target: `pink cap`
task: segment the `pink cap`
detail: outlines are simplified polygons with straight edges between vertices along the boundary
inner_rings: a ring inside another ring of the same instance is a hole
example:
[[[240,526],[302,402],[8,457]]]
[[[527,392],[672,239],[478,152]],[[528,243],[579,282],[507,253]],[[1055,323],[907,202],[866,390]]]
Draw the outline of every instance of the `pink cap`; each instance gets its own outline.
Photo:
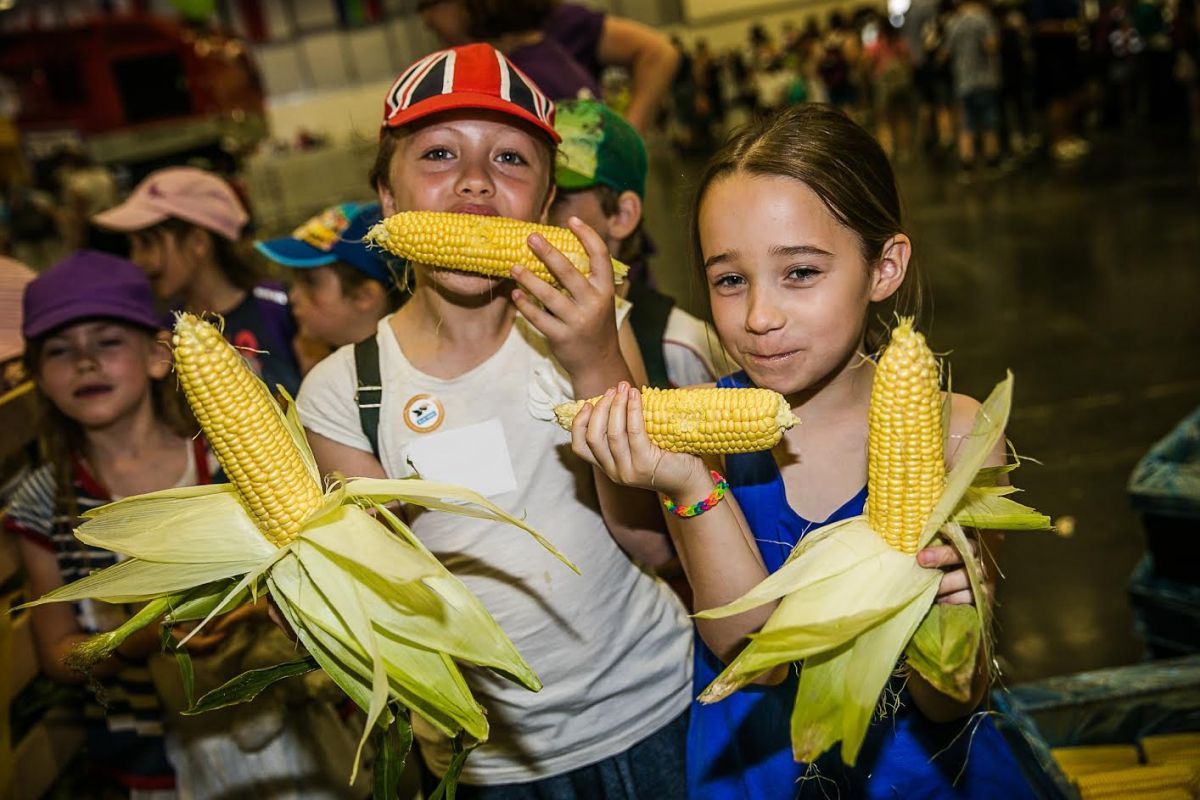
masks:
[[[142,230],[173,217],[195,224],[232,241],[237,240],[249,217],[239,198],[227,182],[212,173],[194,167],[170,167],[153,172],[141,182],[123,203],[92,217],[92,221],[100,226],[126,233]]]
[[[24,339],[22,333],[23,318],[22,301],[26,286],[36,277],[36,273],[23,264],[10,258],[0,257],[0,363],[19,356],[24,352]]]

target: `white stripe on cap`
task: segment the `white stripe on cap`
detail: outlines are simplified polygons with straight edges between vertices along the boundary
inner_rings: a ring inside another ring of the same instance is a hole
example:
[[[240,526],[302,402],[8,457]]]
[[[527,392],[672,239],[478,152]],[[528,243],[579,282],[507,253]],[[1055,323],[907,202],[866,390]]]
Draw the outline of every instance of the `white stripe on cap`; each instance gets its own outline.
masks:
[[[439,54],[435,52],[420,59],[399,76],[388,94],[389,116],[403,108],[401,98],[402,93],[408,88],[413,77],[423,69],[427,63],[437,58]]]
[[[500,95],[503,100],[511,102],[510,74],[509,67],[507,60],[498,50],[493,50],[494,54],[498,61],[500,76]]]
[[[441,94],[452,94],[454,87],[456,56],[456,52],[449,51],[445,62],[442,89]]]
[[[406,109],[409,105],[411,101],[412,95],[415,89],[428,74],[438,63],[449,54],[444,51],[432,55],[429,60],[420,70],[413,74],[401,93],[399,108]]]

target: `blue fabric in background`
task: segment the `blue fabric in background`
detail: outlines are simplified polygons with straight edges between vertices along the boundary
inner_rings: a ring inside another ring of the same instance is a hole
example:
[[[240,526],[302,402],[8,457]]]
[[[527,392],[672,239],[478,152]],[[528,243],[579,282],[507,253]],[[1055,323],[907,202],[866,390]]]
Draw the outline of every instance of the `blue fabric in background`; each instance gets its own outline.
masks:
[[[896,680],[892,688],[900,693],[902,706],[896,715],[872,723],[855,768],[843,766],[838,748],[817,759],[815,773],[822,777],[802,780],[809,766],[792,761],[790,719],[798,680],[795,673],[779,686],[750,686],[712,705],[692,704],[688,744],[689,797],[693,800],[758,800],[762,798],[905,798],[909,800],[961,798],[993,798],[1011,800],[1035,797],[1005,741],[988,718],[944,724],[936,724],[922,717]],[[785,489],[771,451],[727,456],[725,476],[749,524],[768,571],[780,568],[797,542],[811,529],[862,514],[868,492],[865,486],[825,521],[811,524],[788,506]],[[694,693],[697,697],[725,666],[696,635]],[[719,380],[720,387],[751,387],[745,372]]]

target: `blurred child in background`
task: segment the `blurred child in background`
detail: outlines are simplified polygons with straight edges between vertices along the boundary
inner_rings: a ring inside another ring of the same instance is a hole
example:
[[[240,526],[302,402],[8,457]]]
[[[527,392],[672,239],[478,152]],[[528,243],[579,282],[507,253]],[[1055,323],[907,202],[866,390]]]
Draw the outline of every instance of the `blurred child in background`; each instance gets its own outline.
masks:
[[[294,396],[299,387],[300,369],[292,344],[297,332],[284,288],[276,283],[262,282],[242,246],[241,237],[250,217],[233,189],[217,175],[191,167],[172,167],[156,171],[140,182],[126,202],[93,217],[95,224],[129,234],[131,246],[130,259],[145,271],[159,299],[179,303],[184,311],[222,315],[226,339],[239,348],[270,388],[280,385]]]
[[[254,247],[272,262],[293,270],[294,279],[289,295],[293,312],[303,338],[317,343],[330,351],[346,344],[353,344],[374,334],[380,319],[399,308],[407,294],[403,287],[400,266],[390,261],[378,249],[368,249],[363,239],[370,227],[381,218],[378,203],[363,204],[345,203],[331,206],[299,227],[288,237],[256,242]]]
[[[578,100],[559,103],[554,127],[563,140],[558,149],[556,176],[557,193],[548,218],[552,224],[565,226],[569,217],[576,216],[599,233],[614,256],[631,266],[630,278],[618,287],[618,293],[632,303],[629,319],[644,360],[650,385],[664,388],[711,382],[732,370],[731,363],[710,326],[676,306],[673,299],[649,287],[643,224],[644,197],[648,165],[645,145],[635,128],[598,100]]]

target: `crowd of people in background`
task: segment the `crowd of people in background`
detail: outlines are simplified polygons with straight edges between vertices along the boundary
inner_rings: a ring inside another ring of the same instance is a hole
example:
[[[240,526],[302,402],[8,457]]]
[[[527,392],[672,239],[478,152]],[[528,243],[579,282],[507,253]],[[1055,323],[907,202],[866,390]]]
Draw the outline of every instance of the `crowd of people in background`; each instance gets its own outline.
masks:
[[[923,151],[955,153],[966,174],[977,166],[1004,168],[1044,152],[1058,162],[1075,162],[1089,154],[1091,132],[1148,123],[1186,127],[1200,137],[1200,84],[1197,77],[1199,31],[1194,0],[1108,0],[1091,4],[1070,0],[914,0],[903,13],[889,17],[872,5],[853,12],[835,11],[825,20],[809,17],[802,26],[789,21],[773,32],[759,23],[750,27],[743,45],[716,53],[702,37],[689,44],[674,40],[684,59],[672,91],[670,116],[663,121],[679,150],[706,155],[727,131],[746,120],[792,104],[810,102],[830,103],[873,131],[892,159],[904,164]]]

